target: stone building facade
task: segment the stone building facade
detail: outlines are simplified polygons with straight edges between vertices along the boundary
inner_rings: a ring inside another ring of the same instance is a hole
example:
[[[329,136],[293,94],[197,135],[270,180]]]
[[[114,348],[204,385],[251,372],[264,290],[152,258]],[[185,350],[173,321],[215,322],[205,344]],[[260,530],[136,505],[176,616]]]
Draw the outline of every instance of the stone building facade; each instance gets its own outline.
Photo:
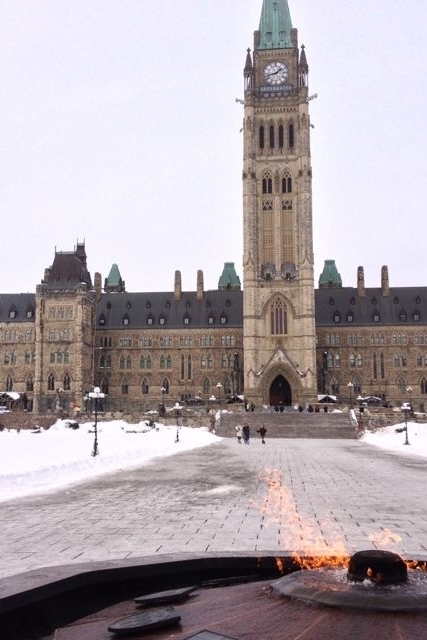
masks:
[[[257,405],[286,405],[315,403],[319,394],[333,394],[342,402],[351,403],[360,395],[370,395],[395,405],[407,400],[423,410],[427,393],[427,288],[391,288],[387,266],[382,269],[379,288],[365,288],[363,267],[358,267],[356,287],[343,286],[334,260],[327,260],[315,290],[312,227],[312,177],[307,56],[291,20],[287,1],[264,0],[252,51],[247,52],[244,68],[243,219],[243,290],[233,263],[226,263],[215,290],[205,292],[202,271],[198,271],[194,290],[183,290],[179,270],[169,292],[128,292],[118,266],[114,264],[105,280],[95,271],[92,282],[84,244],[77,244],[73,251],[56,253],[34,294],[0,294],[0,401],[11,403],[15,392],[19,394],[19,404],[24,410],[69,412],[86,404],[87,393],[98,385],[106,395],[108,409],[139,412],[182,401],[210,403],[243,396]]]

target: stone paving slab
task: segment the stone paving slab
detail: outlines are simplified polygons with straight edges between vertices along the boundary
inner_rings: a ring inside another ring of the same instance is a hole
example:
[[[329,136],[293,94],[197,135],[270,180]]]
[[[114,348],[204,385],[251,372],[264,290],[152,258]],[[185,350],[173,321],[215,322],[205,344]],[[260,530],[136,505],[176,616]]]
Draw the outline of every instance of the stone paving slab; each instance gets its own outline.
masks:
[[[0,503],[0,578],[40,567],[106,560],[123,560],[158,554],[222,552],[267,552],[277,554],[290,549],[309,555],[348,553],[367,548],[384,548],[410,558],[424,557],[427,551],[427,514],[425,492],[427,484],[427,461],[417,456],[405,457],[393,452],[386,452],[360,441],[344,440],[268,440],[265,446],[254,438],[249,446],[238,445],[234,439],[225,439],[211,446],[156,460],[136,470],[115,473],[56,492]]]

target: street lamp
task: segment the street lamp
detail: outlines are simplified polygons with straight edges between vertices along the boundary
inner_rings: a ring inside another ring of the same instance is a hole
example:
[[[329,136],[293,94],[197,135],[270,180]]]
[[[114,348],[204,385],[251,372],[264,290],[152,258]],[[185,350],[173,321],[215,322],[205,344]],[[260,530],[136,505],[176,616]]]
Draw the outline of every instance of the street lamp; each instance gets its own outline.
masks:
[[[90,398],[94,400],[95,419],[94,428],[94,443],[92,453],[93,458],[99,454],[98,446],[97,419],[98,415],[98,404],[100,399],[105,398],[105,394],[101,392],[100,387],[94,387],[94,390],[88,394]]]
[[[180,411],[180,407],[179,403],[176,403],[175,408],[175,412],[177,427],[175,443],[179,443],[180,440],[179,435],[180,427],[179,423]]]
[[[352,400],[352,394],[353,388],[354,386],[352,382],[350,381],[347,385],[349,389],[349,402],[351,408]]]
[[[165,409],[165,407],[164,396],[166,392],[166,389],[163,385],[160,389],[160,390],[162,394],[161,414],[162,417],[164,417],[166,412]]]
[[[409,410],[407,406],[404,407],[405,421],[405,441],[404,443],[405,445],[409,445],[408,432],[408,423],[407,418],[408,410]]]
[[[218,382],[216,386],[216,387],[218,391],[218,401],[219,405],[221,401],[220,394],[221,396],[221,390],[223,385],[219,382]]]
[[[413,390],[411,386],[409,386],[407,387],[407,391],[409,394],[409,401],[410,409],[412,412],[412,399],[411,395]]]

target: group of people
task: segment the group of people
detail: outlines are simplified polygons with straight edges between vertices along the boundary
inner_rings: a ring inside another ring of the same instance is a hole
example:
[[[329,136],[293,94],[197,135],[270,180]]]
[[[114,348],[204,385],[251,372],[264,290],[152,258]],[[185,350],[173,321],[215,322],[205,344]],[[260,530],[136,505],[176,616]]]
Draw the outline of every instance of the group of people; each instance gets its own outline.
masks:
[[[236,425],[236,434],[238,443],[241,444],[242,440],[244,444],[249,445],[250,441],[250,437],[251,433],[249,424],[245,423],[244,425]],[[260,425],[262,426],[257,431],[260,435],[262,444],[265,444],[265,437],[267,430],[264,425]]]

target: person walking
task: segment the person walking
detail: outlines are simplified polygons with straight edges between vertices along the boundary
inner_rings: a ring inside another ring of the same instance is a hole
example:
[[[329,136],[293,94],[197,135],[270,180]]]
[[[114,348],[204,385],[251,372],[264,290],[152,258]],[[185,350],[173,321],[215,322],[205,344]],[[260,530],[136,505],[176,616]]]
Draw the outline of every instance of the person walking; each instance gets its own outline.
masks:
[[[249,445],[250,441],[250,429],[249,424],[246,423],[243,427],[243,438],[244,444]]]
[[[236,429],[236,434],[238,443],[241,444],[242,437],[243,433],[243,430],[242,425],[237,425],[235,429]]]
[[[260,433],[262,444],[265,444],[265,437],[267,430],[264,425],[261,425],[260,429],[257,431]]]

